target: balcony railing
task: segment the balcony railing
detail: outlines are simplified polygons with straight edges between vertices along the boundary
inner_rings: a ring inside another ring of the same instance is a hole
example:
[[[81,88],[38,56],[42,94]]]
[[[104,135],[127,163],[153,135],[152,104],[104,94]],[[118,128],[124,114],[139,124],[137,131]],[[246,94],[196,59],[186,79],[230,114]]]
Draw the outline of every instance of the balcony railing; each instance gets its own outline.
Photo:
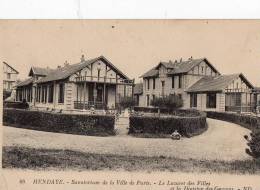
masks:
[[[94,107],[96,109],[106,109],[107,106],[106,105],[104,102],[100,102],[96,101],[97,102],[91,101],[82,102],[78,101],[74,101],[74,109],[79,109],[81,110],[86,109],[86,110],[91,108]]]
[[[254,106],[225,106],[225,111],[235,112],[239,113],[244,112],[254,112],[256,111]]]
[[[120,79],[105,77],[88,76],[78,76],[80,77],[76,77],[76,82],[96,82],[107,83],[111,83],[118,84],[118,83],[122,84],[126,84],[133,85],[134,83],[134,81],[132,80],[124,79]]]

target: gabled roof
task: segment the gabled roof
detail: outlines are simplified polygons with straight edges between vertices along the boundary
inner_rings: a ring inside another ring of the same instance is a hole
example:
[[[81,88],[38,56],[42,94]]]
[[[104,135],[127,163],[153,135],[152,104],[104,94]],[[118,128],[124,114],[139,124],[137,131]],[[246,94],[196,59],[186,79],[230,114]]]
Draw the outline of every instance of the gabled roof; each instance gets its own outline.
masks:
[[[23,81],[22,81],[15,86],[17,87],[26,86],[32,84],[33,82],[33,78],[29,78],[27,79]]]
[[[242,73],[241,74],[223,75],[222,75],[215,77],[206,76],[201,79],[193,85],[186,91],[189,92],[217,92],[222,91],[230,84],[236,79],[239,77],[241,77],[244,82],[250,87],[253,88],[253,87],[250,82],[246,79]]]
[[[2,62],[5,64],[13,70],[18,74],[19,74],[19,72],[7,63],[6,62]]]
[[[124,79],[130,79],[125,75],[109,61],[103,56],[101,56],[99,57],[75,64],[71,65],[68,65],[57,69],[51,72],[45,77],[42,78],[35,83],[43,83],[52,81],[63,80],[67,78],[73,74],[79,71],[95,62],[99,60],[102,60],[107,64]]]
[[[38,75],[42,76],[46,76],[50,73],[54,71],[54,69],[46,68],[36,67],[32,66],[34,67],[31,67],[29,74],[29,76]]]
[[[260,87],[254,87],[254,92],[260,93]]]
[[[143,93],[143,83],[137,83],[136,85],[135,83],[134,90],[134,95],[138,95],[139,93],[139,95]]]
[[[220,74],[214,66],[205,58],[201,58],[199,59],[190,59],[186,61],[172,62],[161,62],[155,67],[150,70],[141,76],[141,77],[145,78],[150,77],[154,77],[158,76],[159,73],[158,68],[162,65],[164,65],[166,68],[171,70],[166,74],[170,75],[186,73],[188,72],[203,61],[204,61],[216,72]]]

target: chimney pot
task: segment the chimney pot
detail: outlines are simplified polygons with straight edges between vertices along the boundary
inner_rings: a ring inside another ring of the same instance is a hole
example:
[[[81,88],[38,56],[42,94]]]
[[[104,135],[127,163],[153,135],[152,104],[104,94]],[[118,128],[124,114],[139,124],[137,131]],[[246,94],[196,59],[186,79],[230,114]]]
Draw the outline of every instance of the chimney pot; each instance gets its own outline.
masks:
[[[82,54],[81,58],[81,62],[84,62],[85,60],[84,54]]]
[[[66,60],[64,64],[64,66],[68,66],[69,64],[67,60]]]

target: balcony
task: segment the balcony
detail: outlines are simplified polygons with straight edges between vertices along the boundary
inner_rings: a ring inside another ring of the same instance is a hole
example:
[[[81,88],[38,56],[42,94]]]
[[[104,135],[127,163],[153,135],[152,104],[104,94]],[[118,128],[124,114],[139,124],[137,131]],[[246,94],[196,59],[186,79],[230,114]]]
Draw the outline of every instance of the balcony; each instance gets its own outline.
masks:
[[[112,78],[104,77],[88,76],[80,76],[75,78],[76,80],[76,82],[95,82],[104,83],[119,84],[132,85],[134,84],[134,80],[122,79]]]
[[[254,106],[225,106],[225,111],[232,112],[241,113],[250,112],[254,112],[256,111]]]
[[[100,102],[96,101],[97,102],[91,101],[82,102],[78,101],[74,101],[74,109],[77,109],[81,110],[85,109],[87,110],[93,107],[93,108],[98,109],[106,109],[107,106],[106,105],[104,102]]]

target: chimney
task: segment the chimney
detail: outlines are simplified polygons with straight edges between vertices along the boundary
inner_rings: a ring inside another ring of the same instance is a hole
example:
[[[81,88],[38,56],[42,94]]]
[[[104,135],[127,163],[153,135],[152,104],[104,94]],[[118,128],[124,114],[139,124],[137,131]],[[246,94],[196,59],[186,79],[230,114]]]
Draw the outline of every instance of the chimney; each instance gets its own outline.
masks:
[[[85,60],[84,54],[82,54],[81,58],[81,62],[84,62]]]
[[[68,66],[69,64],[67,60],[66,60],[64,64],[64,66]]]
[[[182,62],[182,58],[181,57],[180,62]]]
[[[177,63],[179,61],[175,60],[174,63]]]
[[[192,60],[193,59],[192,55],[189,59],[190,60]]]
[[[59,65],[56,67],[59,69],[62,67]]]

